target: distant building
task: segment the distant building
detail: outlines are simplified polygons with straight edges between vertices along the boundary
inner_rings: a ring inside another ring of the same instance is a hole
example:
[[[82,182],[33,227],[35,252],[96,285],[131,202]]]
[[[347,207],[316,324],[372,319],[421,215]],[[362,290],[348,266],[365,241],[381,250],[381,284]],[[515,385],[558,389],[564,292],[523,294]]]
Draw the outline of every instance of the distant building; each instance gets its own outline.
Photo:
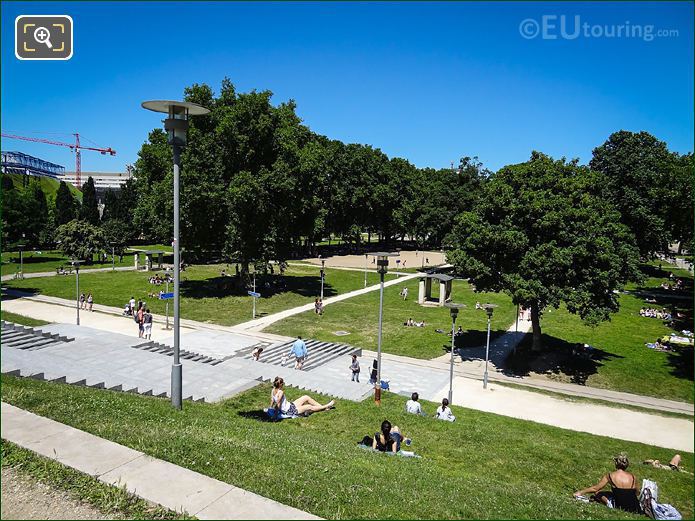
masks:
[[[65,174],[65,167],[16,151],[1,151],[1,167],[2,173],[8,173],[37,176],[44,176],[59,179]]]
[[[116,191],[120,190],[127,180],[133,177],[131,168],[128,168],[126,172],[122,173],[116,172],[97,172],[81,171],[81,183],[83,184],[87,181],[89,177],[93,178],[98,199],[103,199],[105,192],[111,190]],[[77,186],[75,172],[69,172],[64,173],[59,179],[71,184],[81,190],[82,186]]]

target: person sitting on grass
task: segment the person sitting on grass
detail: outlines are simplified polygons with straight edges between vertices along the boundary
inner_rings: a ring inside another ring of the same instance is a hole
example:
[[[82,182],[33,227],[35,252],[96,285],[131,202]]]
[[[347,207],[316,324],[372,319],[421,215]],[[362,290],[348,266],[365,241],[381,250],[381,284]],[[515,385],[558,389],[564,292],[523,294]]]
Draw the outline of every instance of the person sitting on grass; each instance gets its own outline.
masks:
[[[634,513],[641,513],[641,510],[638,499],[638,491],[636,487],[636,477],[631,473],[627,471],[629,464],[628,456],[623,452],[613,458],[616,470],[608,473],[601,478],[597,484],[580,490],[574,493],[575,497],[583,496],[587,493],[593,494],[589,499],[592,501],[600,502],[607,506],[610,506]],[[611,488],[611,492],[600,492],[608,484]]]
[[[408,445],[410,443],[410,439],[403,436],[398,426],[392,426],[388,420],[384,420],[381,425],[381,432],[375,433],[371,448],[381,452],[391,452],[395,454],[400,450],[401,442],[405,440]]]
[[[285,395],[284,388],[284,379],[278,376],[273,380],[273,388],[271,392],[271,400],[270,407],[275,409],[277,413],[279,413],[290,416],[307,415],[312,413],[324,411],[335,407],[335,401],[333,400],[324,405],[320,404],[308,395],[304,395],[293,401],[289,401]]]
[[[406,402],[406,412],[419,415],[424,415],[422,410],[421,405],[418,400],[420,395],[416,392],[412,392],[411,399]]]
[[[451,422],[455,422],[455,417],[452,412],[449,406],[449,401],[447,398],[443,398],[441,406],[437,408],[435,415],[436,418],[442,420]]]

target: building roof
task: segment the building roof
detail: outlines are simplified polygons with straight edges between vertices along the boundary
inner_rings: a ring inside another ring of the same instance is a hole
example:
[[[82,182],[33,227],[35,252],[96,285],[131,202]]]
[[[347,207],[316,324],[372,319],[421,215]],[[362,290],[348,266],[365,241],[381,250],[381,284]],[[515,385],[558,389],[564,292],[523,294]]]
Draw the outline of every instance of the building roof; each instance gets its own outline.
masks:
[[[454,277],[449,275],[437,273],[428,273],[421,277],[422,278],[429,278],[438,280],[441,282],[447,282],[455,279],[454,278]]]

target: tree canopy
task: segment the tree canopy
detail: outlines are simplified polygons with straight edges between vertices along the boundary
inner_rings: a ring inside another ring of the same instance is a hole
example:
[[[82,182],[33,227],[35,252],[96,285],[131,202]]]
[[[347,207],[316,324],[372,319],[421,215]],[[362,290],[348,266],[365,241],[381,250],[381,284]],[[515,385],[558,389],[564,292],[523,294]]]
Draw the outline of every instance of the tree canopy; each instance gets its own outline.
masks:
[[[504,291],[512,297],[513,302],[531,310],[534,349],[541,349],[540,317],[544,309],[565,304],[568,310],[590,323],[606,320],[618,307],[617,291],[629,280],[639,278],[639,256],[634,237],[628,228],[620,222],[620,213],[601,195],[605,179],[603,175],[578,165],[576,161],[556,160],[535,151],[528,162],[503,168],[489,179],[472,210],[457,215],[454,230],[447,239],[450,249],[447,258],[459,273],[471,277],[477,291]]]

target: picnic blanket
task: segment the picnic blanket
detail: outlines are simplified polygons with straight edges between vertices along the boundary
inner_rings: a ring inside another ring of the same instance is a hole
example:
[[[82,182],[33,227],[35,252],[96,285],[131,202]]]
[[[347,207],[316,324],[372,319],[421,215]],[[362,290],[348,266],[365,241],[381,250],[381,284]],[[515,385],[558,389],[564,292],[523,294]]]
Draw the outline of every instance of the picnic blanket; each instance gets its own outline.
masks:
[[[395,453],[389,451],[385,452],[379,451],[370,446],[365,445],[361,443],[357,445],[361,448],[370,452],[381,453],[387,454],[392,456],[397,455],[403,457],[408,457],[421,458],[421,456],[416,454],[412,451],[407,451],[401,450]]]
[[[279,421],[283,419],[292,419],[300,417],[299,415],[291,415],[280,413],[273,408],[263,408],[264,411],[269,417],[272,421]]]

